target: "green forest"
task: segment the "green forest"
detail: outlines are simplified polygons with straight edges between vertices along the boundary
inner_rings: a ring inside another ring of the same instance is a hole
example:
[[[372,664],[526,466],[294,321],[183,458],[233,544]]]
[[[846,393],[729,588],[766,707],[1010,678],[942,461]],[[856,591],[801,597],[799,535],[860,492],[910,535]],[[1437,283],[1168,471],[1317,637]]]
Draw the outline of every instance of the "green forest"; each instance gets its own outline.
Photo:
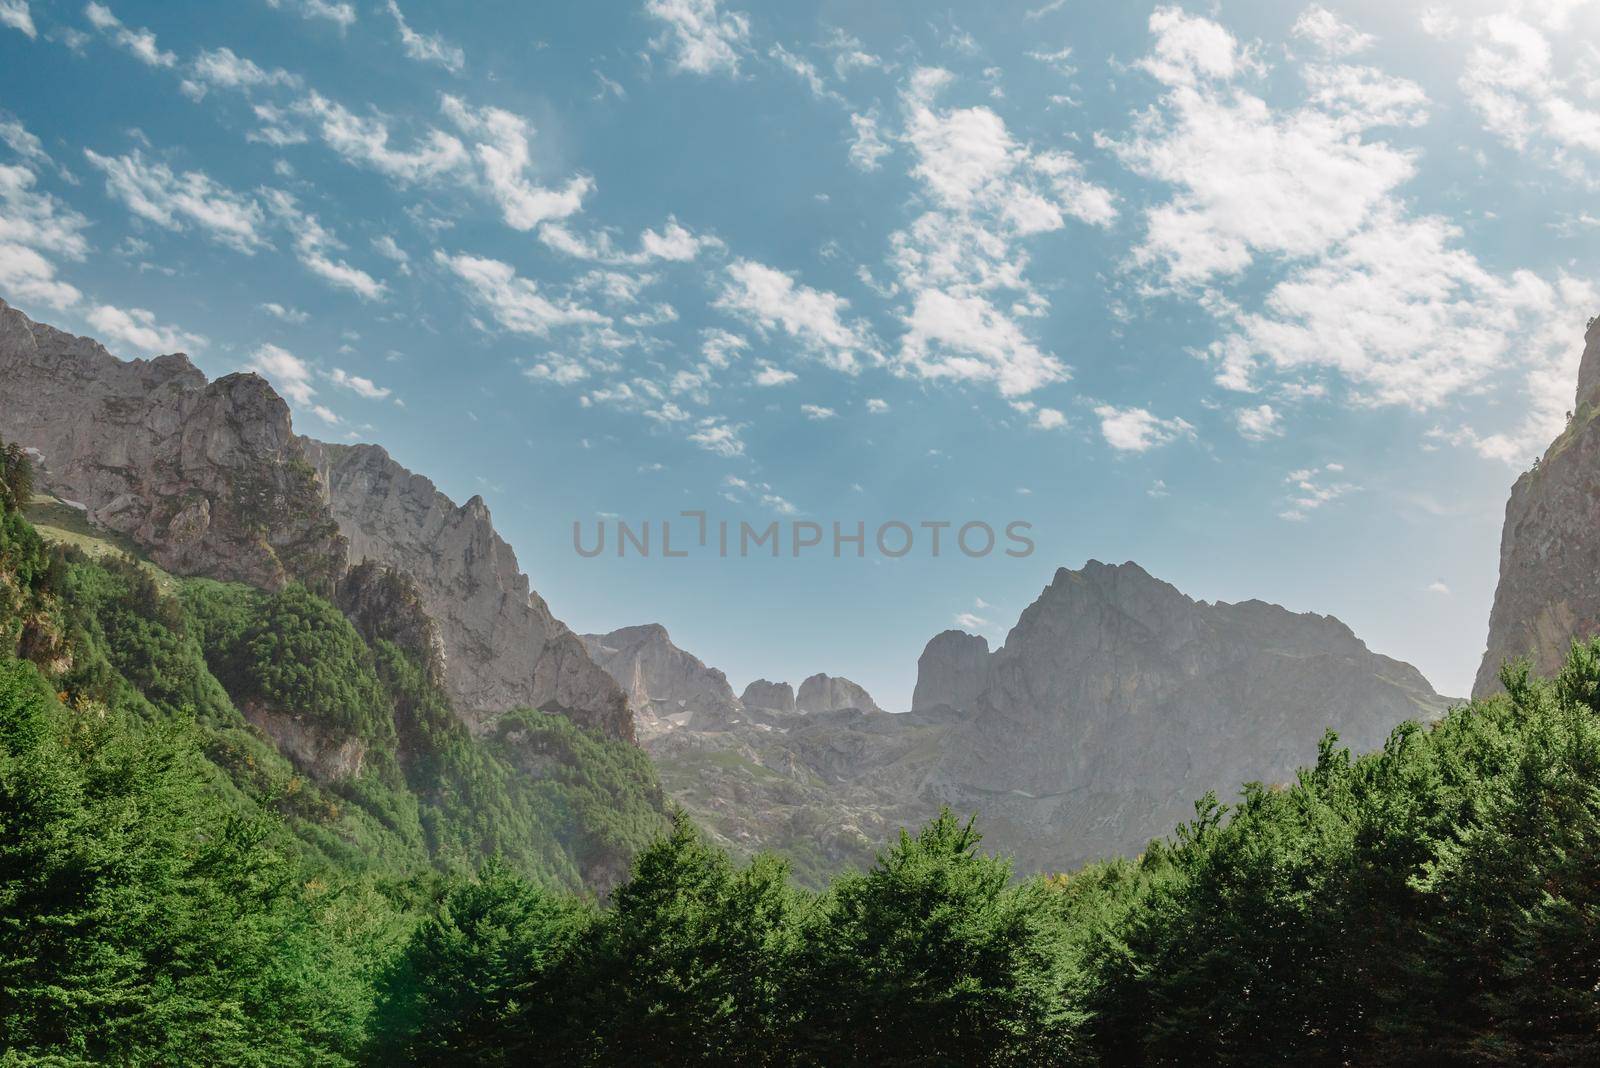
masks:
[[[801,889],[779,857],[730,858],[668,804],[643,753],[532,709],[507,715],[483,738],[468,733],[419,652],[360,629],[329,600],[294,585],[274,593],[165,575],[137,558],[48,543],[24,514],[31,495],[25,456],[0,451],[0,1065],[146,1064],[755,1065],[1600,1064],[1600,640],[1578,645],[1552,680],[1508,667],[1505,695],[1457,708],[1435,726],[1399,725],[1381,751],[1353,758],[1330,734],[1292,784],[1244,784],[1234,802],[1200,798],[1193,819],[1134,858],[1026,880],[982,849],[981,818],[944,811],[885,845],[869,870],[839,874],[820,893]],[[323,785],[284,756],[271,731],[341,754],[342,772]]]

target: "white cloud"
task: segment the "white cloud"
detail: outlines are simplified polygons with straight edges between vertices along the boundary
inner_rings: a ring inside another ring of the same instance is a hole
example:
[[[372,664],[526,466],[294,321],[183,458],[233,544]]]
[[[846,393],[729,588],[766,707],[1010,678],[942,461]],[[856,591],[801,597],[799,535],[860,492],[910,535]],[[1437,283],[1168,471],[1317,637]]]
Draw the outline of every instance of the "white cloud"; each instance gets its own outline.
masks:
[[[138,148],[121,157],[106,157],[85,148],[85,156],[91,164],[106,175],[106,192],[120,201],[137,216],[170,230],[183,231],[188,223],[200,227],[211,239],[248,255],[271,245],[259,231],[264,221],[262,210],[251,198],[235,193],[198,171],[175,173],[160,161],[146,161]]]
[[[1448,596],[1451,592],[1450,588],[1446,583],[1441,580],[1436,580],[1425,587],[1425,592],[1435,594]]]
[[[265,302],[260,305],[261,310],[285,322],[297,325],[303,324],[309,320],[309,315],[304,312],[277,302]]]
[[[304,18],[311,19],[321,19],[333,22],[338,26],[341,32],[356,22],[357,14],[353,5],[343,0],[288,0],[288,4]],[[284,7],[285,0],[267,0],[268,5],[274,8]]]
[[[343,244],[320,224],[316,216],[300,209],[291,195],[279,190],[263,189],[263,194],[277,219],[290,233],[298,259],[309,270],[335,287],[349,290],[364,300],[383,300],[387,293],[385,284],[364,271],[334,257],[334,253],[343,248]]]
[[[1094,413],[1100,420],[1103,437],[1110,446],[1121,451],[1143,452],[1168,443],[1181,437],[1193,437],[1193,427],[1182,418],[1162,419],[1142,408],[1118,408],[1107,404],[1094,408]]]
[[[36,38],[37,34],[36,28],[31,16],[28,0],[0,0],[0,26],[6,26],[21,32],[30,38]]]
[[[1544,30],[1565,31],[1563,17],[1547,18],[1544,29],[1509,11],[1474,19],[1471,25],[1472,44],[1459,84],[1485,126],[1493,134],[1516,151],[1542,161],[1573,177],[1593,182],[1592,158],[1600,152],[1600,109],[1584,103],[1598,97],[1593,71],[1558,72],[1552,45]]]
[[[27,130],[20,120],[6,116],[4,112],[0,112],[0,143],[4,143],[27,162],[48,163],[52,162],[38,137]]]
[[[1239,83],[1259,68],[1253,56],[1220,25],[1164,8],[1151,17],[1152,51],[1139,65],[1165,84],[1159,105],[1140,115],[1127,141],[1103,141],[1135,172],[1175,187],[1171,198],[1146,212],[1146,232],[1134,260],[1173,288],[1208,287],[1204,301],[1226,330],[1210,348],[1221,386],[1252,392],[1267,373],[1277,374],[1283,395],[1304,395],[1323,387],[1305,378],[1333,369],[1350,385],[1350,402],[1433,408],[1524,365],[1541,427],[1562,410],[1549,400],[1550,353],[1571,348],[1534,342],[1572,315],[1570,279],[1548,282],[1526,271],[1496,275],[1462,245],[1460,228],[1438,216],[1416,214],[1400,190],[1415,172],[1415,155],[1373,136],[1379,127],[1420,123],[1428,105],[1420,86],[1370,68],[1313,62],[1302,70],[1307,95],[1302,105],[1275,109]],[[1509,436],[1463,431],[1457,437],[1486,453],[1507,450],[1531,431],[1522,428]],[[1213,288],[1242,276],[1247,267],[1254,272],[1248,288],[1235,293]]]
[[[647,0],[645,10],[647,14],[666,23],[666,29],[650,43],[656,51],[671,52],[672,67],[677,71],[703,75],[721,73],[733,75],[738,73],[740,56],[749,39],[749,20],[744,13],[718,10],[718,0]]]
[[[328,376],[335,384],[367,399],[378,400],[389,398],[392,392],[390,388],[378,386],[369,378],[350,374],[339,368],[335,368]]]
[[[909,302],[901,317],[906,329],[896,361],[898,368],[921,378],[995,382],[1004,396],[1014,397],[1067,377],[1066,364],[1034,342],[1018,320],[1043,314],[1049,304],[1026,277],[1028,257],[1020,243],[1031,236],[1064,228],[1069,217],[1091,225],[1108,226],[1118,215],[1111,192],[1085,179],[1080,162],[1065,152],[1036,150],[1015,140],[999,115],[987,107],[937,108],[935,98],[952,84],[955,76],[939,68],[913,70],[902,95],[906,140],[914,151],[913,173],[933,207],[892,237],[892,262]]]
[[[1049,408],[1039,408],[1036,412],[1034,418],[1034,426],[1039,429],[1048,430],[1063,428],[1066,424],[1066,416],[1058,410]]]
[[[546,381],[565,386],[570,386],[588,377],[589,371],[584,365],[572,357],[551,352],[547,357],[523,370],[525,376],[536,381]]]
[[[739,428],[731,425],[715,417],[707,417],[699,422],[696,430],[689,434],[689,440],[710,452],[726,457],[734,457],[744,454],[744,445],[739,436]]]
[[[846,373],[856,373],[864,363],[876,363],[879,359],[868,338],[865,326],[845,322],[850,302],[835,294],[798,283],[787,274],[757,262],[741,259],[727,267],[727,280],[715,306],[747,319],[764,332],[781,329],[824,363]]]
[[[30,167],[19,165],[0,165],[0,241],[62,255],[74,260],[83,260],[89,247],[83,232],[91,225],[85,216],[67,207],[51,194],[39,191],[35,187],[37,176]]]
[[[268,379],[278,391],[295,403],[304,406],[311,405],[317,390],[313,386],[313,371],[307,363],[287,350],[272,344],[262,344],[252,354],[248,369],[256,372]]]
[[[1286,506],[1278,515],[1286,521],[1299,522],[1306,520],[1311,513],[1357,489],[1353,484],[1328,477],[1343,474],[1344,466],[1337,463],[1328,463],[1319,468],[1300,469],[1289,473],[1284,481],[1291,486]]]
[[[714,236],[696,235],[671,216],[661,232],[648,228],[641,232],[638,251],[624,252],[616,248],[609,232],[601,231],[591,238],[580,237],[562,224],[548,223],[540,227],[540,240],[554,250],[578,258],[616,266],[638,266],[660,261],[681,263],[694,261],[702,251],[723,248],[723,242]]]
[[[120,343],[139,355],[161,354],[203,348],[207,342],[204,337],[170,326],[158,324],[152,312],[138,308],[121,309],[110,305],[97,305],[84,316],[100,337],[115,343]]]
[[[1064,46],[1056,51],[1030,50],[1027,54],[1029,58],[1044,63],[1060,74],[1066,77],[1071,77],[1077,73],[1077,69],[1071,62],[1072,50],[1070,46]]]
[[[702,331],[702,355],[706,362],[715,368],[727,368],[749,344],[745,338],[720,328],[708,328]]]
[[[1259,442],[1272,437],[1280,436],[1284,433],[1281,414],[1267,404],[1239,409],[1235,412],[1236,423],[1240,434],[1248,440]]]
[[[890,406],[885,400],[878,398],[868,398],[865,403],[868,412],[874,414],[882,414],[886,413],[890,410]]]
[[[448,44],[441,36],[420,33],[409,26],[395,0],[388,0],[386,7],[396,24],[406,56],[419,61],[438,64],[452,73],[459,73],[465,68],[465,54],[461,48]]]
[[[430,128],[425,137],[410,149],[397,149],[390,144],[390,131],[383,117],[362,117],[313,91],[293,106],[294,112],[314,122],[322,139],[334,152],[352,164],[368,167],[394,180],[407,184],[434,180],[461,169],[469,160],[466,148],[459,139],[443,131]]]
[[[884,63],[880,56],[865,51],[863,44],[860,40],[836,27],[824,46],[834,54],[833,64],[836,75],[842,79],[848,78],[855,71],[884,68]]]
[[[371,244],[372,248],[381,255],[397,264],[404,273],[409,273],[410,256],[395,240],[392,235],[384,234],[372,239]]]
[[[294,87],[300,84],[299,77],[281,68],[265,70],[250,60],[237,55],[230,49],[223,47],[218,49],[202,51],[191,64],[189,77],[180,86],[185,94],[196,100],[202,99],[211,88],[246,91],[257,88],[275,86]]]
[[[835,418],[837,414],[834,409],[814,404],[807,403],[800,406],[802,412],[808,420],[822,421]]]
[[[1376,38],[1370,34],[1360,32],[1328,10],[1318,5],[1313,5],[1302,12],[1290,31],[1294,36],[1310,42],[1329,56],[1342,57],[1365,51],[1376,43]]]
[[[1168,487],[1164,480],[1156,479],[1152,483],[1146,492],[1149,497],[1156,499],[1160,499],[1169,496],[1170,492]]]
[[[455,97],[446,94],[442,100],[443,111],[466,135],[477,140],[472,151],[492,197],[499,204],[505,223],[522,232],[548,220],[562,219],[581,211],[583,198],[594,189],[593,179],[585,175],[575,176],[559,189],[544,187],[531,179],[532,159],[530,144],[534,131],[526,119],[506,110],[493,107],[474,108]]]
[[[794,382],[799,376],[795,373],[769,364],[761,366],[754,377],[755,384],[762,387],[772,387],[784,385]]]
[[[7,241],[0,241],[0,288],[11,301],[35,301],[57,309],[64,309],[77,303],[82,297],[81,292],[73,286],[57,278],[54,264],[33,248]]]
[[[176,63],[176,54],[161,51],[157,45],[156,35],[147,29],[136,29],[125,26],[109,8],[92,0],[85,7],[85,16],[91,24],[141,61],[149,65],[159,67],[173,67]]]
[[[956,614],[954,620],[956,626],[971,631],[982,631],[987,629],[990,625],[988,620],[970,611],[964,611]]]
[[[1160,107],[1140,116],[1128,141],[1103,141],[1127,166],[1145,178],[1169,183],[1179,190],[1170,200],[1146,211],[1146,236],[1136,251],[1137,262],[1160,269],[1173,284],[1194,284],[1241,273],[1259,253],[1296,258],[1318,254],[1364,226],[1395,189],[1415,172],[1412,155],[1382,142],[1367,142],[1354,135],[1378,122],[1366,112],[1336,113],[1314,105],[1276,114],[1263,100],[1231,85],[1234,74],[1253,69],[1247,54],[1222,26],[1169,8],[1157,11],[1149,21],[1157,42],[1141,65],[1167,87]],[[1353,109],[1336,82],[1322,86]]]
[[[863,171],[870,172],[878,169],[884,156],[888,155],[891,150],[880,134],[876,109],[864,113],[852,114],[850,119],[854,135],[849,151],[849,163]]]
[[[442,251],[435,251],[435,261],[455,274],[470,298],[488,311],[503,329],[539,337],[547,336],[551,329],[570,326],[609,325],[610,320],[604,315],[568,301],[552,300],[544,295],[533,280],[519,277],[511,265],[493,259],[466,254],[448,255]]]

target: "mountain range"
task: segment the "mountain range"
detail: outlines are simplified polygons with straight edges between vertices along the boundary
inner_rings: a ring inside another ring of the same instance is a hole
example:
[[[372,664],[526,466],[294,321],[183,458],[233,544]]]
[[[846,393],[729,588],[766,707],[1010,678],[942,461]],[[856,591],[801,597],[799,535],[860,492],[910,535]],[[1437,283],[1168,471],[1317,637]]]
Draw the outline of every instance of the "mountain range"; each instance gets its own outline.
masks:
[[[1449,705],[1414,667],[1372,651],[1339,620],[1256,601],[1198,602],[1130,562],[1059,570],[998,646],[957,630],[935,635],[921,653],[911,710],[885,712],[858,683],[819,672],[793,684],[756,679],[737,694],[724,673],[674,644],[659,622],[579,636],[554,616],[496,530],[481,496],[458,505],[376,445],[334,445],[294,434],[287,405],[261,376],[244,372],[210,381],[181,354],[123,362],[95,342],[35,322],[0,300],[0,438],[25,446],[36,461],[38,487],[173,575],[212,578],[275,592],[295,583],[333,598],[367,640],[402,638],[448,692],[455,713],[475,737],[488,735],[511,709],[538,708],[611,740],[642,745],[668,793],[721,842],[745,853],[771,847],[791,857],[803,879],[864,862],[898,827],[918,824],[941,804],[983,813],[990,844],[1014,854],[1021,870],[1065,870],[1107,853],[1132,853],[1187,814],[1196,796],[1243,781],[1280,782],[1306,761],[1326,729],[1356,751],[1376,749],[1398,722],[1438,718]],[[1591,321],[1572,422],[1510,496],[1489,642],[1475,692],[1491,691],[1502,659],[1526,655],[1548,672],[1573,637],[1600,629],[1600,335]],[[328,757],[262,720],[256,725],[298,763],[314,767]]]

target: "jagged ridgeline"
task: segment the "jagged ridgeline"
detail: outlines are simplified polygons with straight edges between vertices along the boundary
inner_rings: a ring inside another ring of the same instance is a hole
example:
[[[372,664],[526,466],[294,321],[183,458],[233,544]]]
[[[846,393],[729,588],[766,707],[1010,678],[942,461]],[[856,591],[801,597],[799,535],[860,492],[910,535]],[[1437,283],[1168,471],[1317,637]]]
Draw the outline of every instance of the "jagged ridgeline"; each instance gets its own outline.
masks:
[[[525,710],[504,713],[479,737],[469,731],[444,688],[440,640],[408,575],[370,562],[351,569],[323,596],[295,581],[269,591],[234,582],[178,577],[105,540],[70,507],[35,494],[29,500],[37,527],[8,501],[5,546],[0,562],[7,653],[29,660],[66,706],[97,711],[131,731],[181,731],[194,742],[216,795],[239,812],[280,816],[296,851],[347,870],[408,877],[429,869],[472,869],[487,856],[500,855],[512,869],[550,885],[607,890],[625,874],[632,854],[665,826],[665,803],[647,759],[633,746],[578,726],[564,717]]]

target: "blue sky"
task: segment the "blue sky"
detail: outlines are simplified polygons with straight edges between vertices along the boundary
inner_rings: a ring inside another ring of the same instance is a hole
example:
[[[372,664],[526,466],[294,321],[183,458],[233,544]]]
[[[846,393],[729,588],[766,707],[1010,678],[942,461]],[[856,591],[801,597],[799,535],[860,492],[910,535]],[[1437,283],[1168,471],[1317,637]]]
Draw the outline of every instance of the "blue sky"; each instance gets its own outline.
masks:
[[[1142,5],[1048,1],[955,5],[646,0],[576,4],[249,0],[217,4],[0,0],[0,294],[37,318],[100,337],[124,357],[184,349],[210,374],[257,368],[287,396],[303,434],[377,442],[460,501],[480,493],[554,611],[582,631],[656,620],[735,683],[828,671],[862,681],[886,707],[906,707],[923,642],[954,625],[1000,639],[1058,566],[1132,559],[1199,599],[1264,599],[1344,618],[1374,649],[1415,662],[1443,693],[1465,693],[1483,647],[1507,489],[1565,420],[1586,318],[1599,312],[1600,87],[1600,4],[1567,2]],[[572,549],[573,520],[671,518],[687,508],[735,522],[1031,522],[1034,555],[878,557],[581,559]]]

